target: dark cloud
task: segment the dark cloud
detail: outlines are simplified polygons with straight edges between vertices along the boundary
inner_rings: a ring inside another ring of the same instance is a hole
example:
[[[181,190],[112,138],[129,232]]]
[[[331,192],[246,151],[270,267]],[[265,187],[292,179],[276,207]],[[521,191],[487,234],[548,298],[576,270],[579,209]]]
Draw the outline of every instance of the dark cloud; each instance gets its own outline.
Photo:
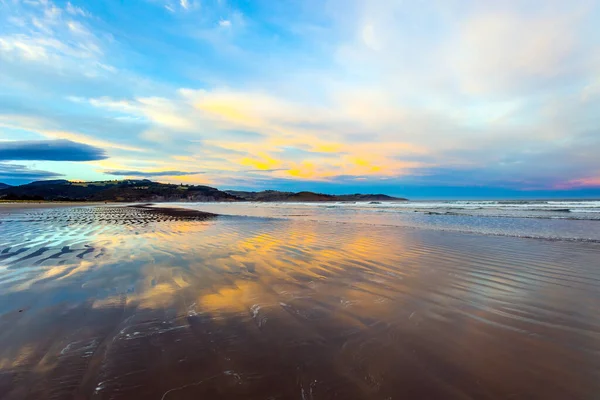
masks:
[[[58,161],[90,161],[106,159],[108,157],[103,149],[81,143],[74,142],[67,140],[45,140],[43,141],[8,141],[0,142],[0,160],[35,160]]]
[[[241,172],[246,172],[250,173],[257,172],[262,173],[282,171],[287,171],[290,169],[286,168],[277,168],[273,169],[255,169],[240,171]]]
[[[64,176],[60,174],[48,171],[33,170],[23,166],[10,164],[0,163],[0,182],[13,185],[18,185],[32,181],[50,179]]]
[[[221,140],[225,139],[225,140],[229,139],[238,140],[243,139],[247,140],[252,139],[260,139],[265,137],[265,135],[261,133],[253,131],[243,130],[223,130],[218,133]]]
[[[125,176],[148,177],[175,176],[192,175],[202,174],[205,172],[193,171],[189,172],[172,170],[168,171],[159,171],[149,172],[145,171],[125,170],[108,170],[106,171],[102,171],[106,174],[118,176]]]
[[[285,159],[290,159],[303,160],[311,157],[326,158],[338,158],[348,153],[340,151],[334,152],[324,152],[311,150],[309,145],[307,145],[303,148],[288,146],[283,147],[281,153]]]

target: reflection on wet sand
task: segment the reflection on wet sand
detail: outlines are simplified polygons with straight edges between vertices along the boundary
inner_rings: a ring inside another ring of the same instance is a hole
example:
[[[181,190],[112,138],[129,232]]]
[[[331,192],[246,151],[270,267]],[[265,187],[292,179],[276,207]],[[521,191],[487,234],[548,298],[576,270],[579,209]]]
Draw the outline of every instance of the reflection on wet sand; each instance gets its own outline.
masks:
[[[593,399],[600,393],[600,245],[592,243],[574,243],[466,235],[388,227],[247,218],[190,219],[185,216],[162,215],[118,207],[85,207],[69,209],[13,211],[0,215],[0,399],[192,399],[203,398],[278,399],[499,398],[524,399]]]

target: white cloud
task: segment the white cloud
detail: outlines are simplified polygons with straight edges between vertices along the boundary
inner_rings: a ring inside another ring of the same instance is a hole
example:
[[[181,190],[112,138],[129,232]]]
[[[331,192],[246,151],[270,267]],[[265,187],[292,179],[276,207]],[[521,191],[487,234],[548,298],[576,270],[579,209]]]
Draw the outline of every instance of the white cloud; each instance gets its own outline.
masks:
[[[538,80],[549,79],[567,71],[572,67],[578,42],[576,38],[578,20],[565,9],[565,13],[544,15],[540,12],[526,16],[514,12],[494,13],[486,13],[470,17],[464,24],[456,42],[449,42],[455,57],[450,57],[450,61],[457,65],[461,81],[468,92],[478,93],[513,89],[518,85]]]
[[[67,2],[66,11],[70,14],[76,16],[88,17],[89,13],[84,10],[80,7],[74,6],[69,2]]]
[[[219,26],[224,27],[226,28],[231,27],[231,21],[229,20],[225,20],[221,19],[219,22]]]
[[[14,7],[13,13],[20,15],[19,19],[8,19],[20,29],[0,30],[0,62],[4,64],[0,67],[0,71],[11,64],[17,69],[20,62],[41,64],[48,70],[53,70],[61,74],[74,74],[86,76],[97,76],[107,72],[114,72],[115,68],[104,61],[103,39],[95,35],[86,24],[87,13],[68,2],[63,10],[49,1],[37,3],[32,7],[15,3],[9,7]],[[26,21],[25,27],[20,23]]]
[[[373,25],[368,23],[362,29],[361,33],[362,39],[366,45],[370,48],[374,50],[381,50],[381,45],[379,42],[376,34]]]
[[[124,113],[136,114],[140,114],[138,107],[133,102],[124,100],[115,100],[108,97],[103,97],[99,98],[95,98],[89,99],[89,103],[93,106],[112,110]],[[83,100],[80,98],[74,98],[73,100],[77,102],[81,102]]]

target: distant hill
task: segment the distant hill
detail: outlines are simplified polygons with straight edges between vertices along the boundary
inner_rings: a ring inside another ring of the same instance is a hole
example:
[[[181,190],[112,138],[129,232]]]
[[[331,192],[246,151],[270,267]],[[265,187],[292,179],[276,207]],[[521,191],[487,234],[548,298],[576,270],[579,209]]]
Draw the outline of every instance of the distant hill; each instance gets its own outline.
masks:
[[[12,186],[1,182],[0,183],[0,190],[2,189],[11,187]]]
[[[367,201],[371,202],[376,201],[409,201],[406,198],[394,197],[383,194],[351,194],[349,195],[342,195],[334,196],[340,201],[360,201],[362,202]]]
[[[286,192],[271,190],[257,192],[235,191],[230,191],[225,192],[247,201],[270,202],[311,202],[334,201],[405,201],[408,199],[392,197],[382,194],[361,194],[339,195],[333,195],[323,194],[305,191],[301,192]]]
[[[39,181],[14,187],[0,188],[0,199],[12,200],[95,201],[146,202],[175,201],[239,201],[239,198],[209,186],[180,185],[159,183],[145,180],[102,181],[98,182],[72,182],[64,180],[57,180]]]
[[[38,181],[23,185],[0,187],[0,199],[7,200],[37,200],[60,201],[106,201],[129,202],[143,202],[186,201],[199,202],[222,201],[295,202],[361,201],[399,201],[407,199],[396,198],[381,194],[367,194],[333,195],[315,193],[306,191],[300,192],[285,192],[270,190],[258,192],[234,191],[221,191],[213,187],[198,185],[187,185],[165,184],[144,179],[142,180],[130,180],[87,182],[73,182],[65,180],[54,180]]]

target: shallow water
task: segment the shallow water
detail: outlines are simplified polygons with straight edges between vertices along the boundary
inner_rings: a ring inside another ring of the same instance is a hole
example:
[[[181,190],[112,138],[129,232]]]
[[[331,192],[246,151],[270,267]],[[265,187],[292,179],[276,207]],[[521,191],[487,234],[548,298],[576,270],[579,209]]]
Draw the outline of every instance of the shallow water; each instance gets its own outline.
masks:
[[[299,218],[219,217],[202,221],[117,207],[82,207],[39,210],[3,210],[0,214],[0,399],[195,399],[199,398],[282,399],[498,398],[525,399],[596,399],[600,389],[600,244],[490,236],[360,223],[318,222]]]
[[[171,203],[172,206],[181,206],[228,215],[254,216],[373,225],[388,225],[468,233],[558,240],[600,242],[600,201],[530,202],[461,201],[434,203],[426,202],[340,203],[259,203],[255,202],[237,203]]]

